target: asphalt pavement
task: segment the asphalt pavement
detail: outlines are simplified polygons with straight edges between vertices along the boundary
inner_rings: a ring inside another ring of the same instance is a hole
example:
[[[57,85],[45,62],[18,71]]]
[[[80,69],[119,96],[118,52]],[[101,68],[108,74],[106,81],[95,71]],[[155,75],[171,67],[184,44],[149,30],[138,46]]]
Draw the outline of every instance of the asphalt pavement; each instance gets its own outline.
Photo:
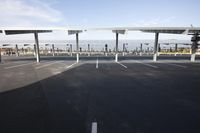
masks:
[[[200,62],[193,63],[182,57],[174,57],[163,56],[164,60],[159,60],[158,62],[154,62],[143,57],[139,57],[122,59],[117,63],[107,57],[100,57],[96,56],[91,59],[84,58],[77,64],[74,59],[66,60],[70,57],[43,57],[41,63],[34,62],[31,57],[21,57],[22,61],[16,58],[6,57],[4,61],[0,66],[0,133],[80,133],[91,133],[92,122],[97,122],[97,127],[98,133],[177,133],[200,132],[200,91],[199,87],[200,75]]]

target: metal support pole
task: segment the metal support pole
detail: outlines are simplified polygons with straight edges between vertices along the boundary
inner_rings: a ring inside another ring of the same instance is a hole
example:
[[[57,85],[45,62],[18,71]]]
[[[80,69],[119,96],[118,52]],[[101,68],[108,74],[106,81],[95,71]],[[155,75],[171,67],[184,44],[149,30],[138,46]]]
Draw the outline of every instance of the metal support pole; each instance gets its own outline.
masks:
[[[119,33],[116,33],[116,49],[115,62],[118,62],[118,39]]]
[[[125,43],[123,43],[123,57],[125,54]]]
[[[108,44],[105,44],[105,56],[108,56]]]
[[[142,56],[143,46],[142,42],[140,45],[140,56]]]
[[[1,55],[1,50],[2,48],[0,46],[0,64],[2,62]]]
[[[191,61],[194,62],[195,60],[196,52],[198,48],[198,41],[200,40],[199,33],[195,33],[191,39],[192,43],[193,41],[191,48]]]
[[[91,133],[97,133],[97,122],[93,122],[92,125]]]
[[[34,43],[34,53],[33,53],[36,58],[36,45]],[[22,52],[23,52],[23,51],[22,50]]]
[[[88,44],[88,56],[90,56],[90,44]]]
[[[18,45],[16,43],[16,57],[20,56],[19,55]]]
[[[70,56],[72,56],[72,44],[70,44]]]
[[[36,61],[39,62],[40,62],[40,55],[39,50],[39,46],[38,33],[36,31],[34,34],[35,39],[36,53]]]
[[[178,44],[175,44],[175,55],[176,57],[177,53]]]
[[[80,34],[76,33],[76,50],[77,60],[77,64],[79,61],[79,35]]]
[[[193,42],[191,48],[191,61],[194,62],[195,60],[196,52],[197,46],[197,42]]]
[[[158,43],[157,52],[157,56],[160,56],[161,48],[160,44],[161,45],[162,44]]]
[[[55,56],[55,48],[53,43],[52,46],[52,55]]]
[[[159,33],[155,33],[155,37],[154,50],[153,61],[157,61],[157,57],[158,49],[158,45]]]

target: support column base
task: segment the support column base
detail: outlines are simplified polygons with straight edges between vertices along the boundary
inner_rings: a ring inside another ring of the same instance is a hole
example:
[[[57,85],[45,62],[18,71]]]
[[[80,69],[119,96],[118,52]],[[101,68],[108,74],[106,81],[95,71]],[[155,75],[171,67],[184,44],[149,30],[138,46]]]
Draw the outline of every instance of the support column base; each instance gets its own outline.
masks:
[[[191,54],[191,62],[195,62],[195,54]]]
[[[153,61],[157,61],[157,54],[154,54],[153,57]]]
[[[77,54],[77,64],[79,61],[79,54]]]
[[[116,54],[115,57],[115,62],[118,62],[118,54]]]

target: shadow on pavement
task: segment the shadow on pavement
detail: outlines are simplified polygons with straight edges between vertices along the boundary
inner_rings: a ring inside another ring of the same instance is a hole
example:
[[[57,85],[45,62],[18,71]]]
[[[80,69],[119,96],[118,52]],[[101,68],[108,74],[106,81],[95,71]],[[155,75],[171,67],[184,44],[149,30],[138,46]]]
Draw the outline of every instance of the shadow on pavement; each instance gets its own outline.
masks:
[[[84,118],[75,110],[73,106],[62,97],[63,90],[68,89],[67,87],[58,84],[54,82],[55,78],[56,78],[62,75],[62,72],[61,74],[54,76],[20,88],[16,88],[15,90],[0,93],[0,133],[54,133],[52,132],[59,133],[63,132],[67,133],[85,133],[86,129],[84,123]],[[52,87],[48,86],[44,87],[42,83],[53,83],[57,86]]]

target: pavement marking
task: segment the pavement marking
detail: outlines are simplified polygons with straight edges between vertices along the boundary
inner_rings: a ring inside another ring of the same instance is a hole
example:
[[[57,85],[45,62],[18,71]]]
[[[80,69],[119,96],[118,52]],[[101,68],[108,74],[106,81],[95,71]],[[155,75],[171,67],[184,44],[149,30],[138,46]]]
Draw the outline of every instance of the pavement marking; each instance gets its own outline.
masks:
[[[79,62],[76,62],[70,65],[71,66],[66,66],[67,70],[68,69],[77,64]]]
[[[97,133],[97,122],[92,122],[92,126],[91,133]]]
[[[173,66],[175,66],[183,68],[187,68],[187,66],[179,65],[178,64],[166,63],[167,64]]]
[[[126,68],[128,67],[119,62],[115,62],[117,63],[125,68]]]
[[[60,63],[60,61],[52,61],[54,62],[47,63],[43,65],[36,67],[36,69],[44,68],[45,67],[58,63]]]
[[[138,61],[135,62],[151,67],[154,68],[159,68],[159,67],[145,63]]]
[[[28,63],[17,65],[6,67],[3,68],[5,69],[10,69],[18,67],[27,65],[34,64],[33,62],[29,63]]]
[[[97,57],[96,64],[96,69],[98,69],[98,59]]]

